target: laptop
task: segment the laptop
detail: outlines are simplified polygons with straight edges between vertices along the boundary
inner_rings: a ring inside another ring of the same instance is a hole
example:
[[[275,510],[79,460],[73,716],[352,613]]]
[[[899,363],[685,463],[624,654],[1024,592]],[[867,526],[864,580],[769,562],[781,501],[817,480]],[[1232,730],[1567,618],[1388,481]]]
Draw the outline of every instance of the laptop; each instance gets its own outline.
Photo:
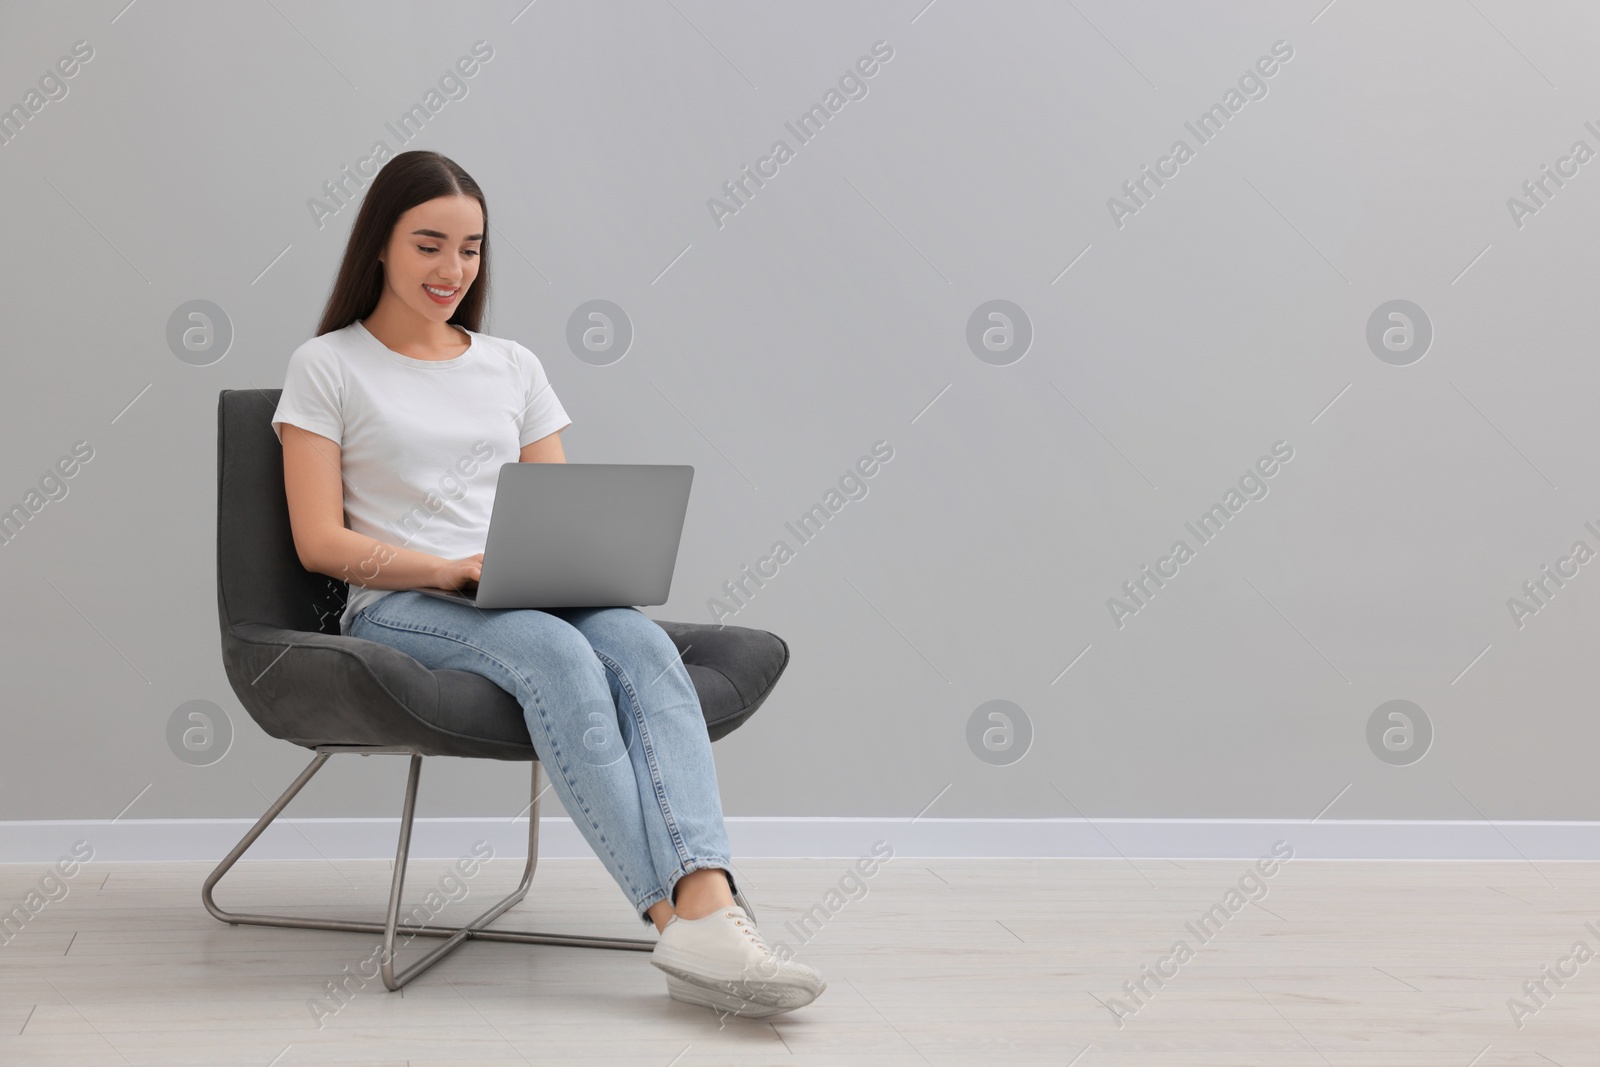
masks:
[[[478,608],[543,608],[660,605],[668,600],[694,469],[683,464],[638,464],[506,462],[500,468],[478,585],[464,593],[420,586],[416,591]]]

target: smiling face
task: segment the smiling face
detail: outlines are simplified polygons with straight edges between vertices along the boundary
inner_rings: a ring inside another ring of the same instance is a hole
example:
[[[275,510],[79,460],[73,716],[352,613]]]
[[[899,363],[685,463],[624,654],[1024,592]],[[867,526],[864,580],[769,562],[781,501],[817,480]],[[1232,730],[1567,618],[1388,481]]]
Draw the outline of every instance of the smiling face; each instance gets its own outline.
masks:
[[[414,206],[400,217],[380,258],[384,266],[384,302],[397,301],[424,320],[447,323],[478,274],[483,225],[482,209],[474,196],[458,195],[439,197]]]

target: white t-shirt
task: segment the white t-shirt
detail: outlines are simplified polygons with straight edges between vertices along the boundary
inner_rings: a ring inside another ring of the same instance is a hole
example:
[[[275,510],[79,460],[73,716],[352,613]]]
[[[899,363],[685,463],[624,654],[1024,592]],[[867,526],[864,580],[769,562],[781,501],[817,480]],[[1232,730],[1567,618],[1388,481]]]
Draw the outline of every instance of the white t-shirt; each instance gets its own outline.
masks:
[[[340,444],[346,528],[380,541],[453,560],[483,552],[501,464],[518,461],[521,447],[571,424],[536,355],[517,342],[467,330],[471,343],[461,356],[437,361],[415,359],[389,349],[358,322],[306,341],[292,353],[272,426],[281,443],[280,423],[289,422]],[[380,561],[371,558],[336,576],[351,584],[339,628],[348,635],[350,621],[367,605],[394,590],[366,588],[357,583],[376,574]]]

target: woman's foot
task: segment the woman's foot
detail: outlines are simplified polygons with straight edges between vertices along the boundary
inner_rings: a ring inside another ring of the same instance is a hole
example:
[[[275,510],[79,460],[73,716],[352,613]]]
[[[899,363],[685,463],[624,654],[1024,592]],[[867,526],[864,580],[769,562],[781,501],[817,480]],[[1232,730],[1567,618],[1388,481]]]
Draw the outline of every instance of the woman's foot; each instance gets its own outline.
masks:
[[[736,903],[732,890],[731,876],[723,868],[707,867],[689,872],[679,879],[674,887],[671,901],[658,901],[647,910],[648,918],[655,924],[659,934],[676,913],[688,920],[698,919]]]
[[[677,1000],[752,1018],[762,1018],[799,1008],[814,1001],[826,988],[824,980],[812,967],[782,957],[769,947],[742,908],[734,904],[693,921],[676,914],[668,921],[652,953],[652,964],[666,973],[669,996]]]

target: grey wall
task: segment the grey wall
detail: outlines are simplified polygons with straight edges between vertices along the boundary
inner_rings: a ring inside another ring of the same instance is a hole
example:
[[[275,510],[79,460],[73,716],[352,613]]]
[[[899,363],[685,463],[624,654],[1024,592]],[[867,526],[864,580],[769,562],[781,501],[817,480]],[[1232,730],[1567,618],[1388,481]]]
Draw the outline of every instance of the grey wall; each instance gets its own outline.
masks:
[[[1593,328],[1600,161],[1588,162],[1520,219],[1507,201],[1581,142],[1600,151],[1597,17],[1582,3],[1334,2],[724,3],[167,3],[7,6],[0,20],[0,104],[18,103],[81,40],[94,54],[0,151],[5,227],[0,506],[18,503],[79,440],[94,454],[0,553],[6,601],[0,819],[130,817],[255,816],[305,761],[246,717],[221,671],[214,592],[215,408],[219,389],[281,386],[288,355],[313,332],[356,207],[316,222],[307,203],[379,143],[448,153],[488,191],[497,255],[489,331],[537,352],[574,421],[563,440],[574,462],[690,462],[698,471],[671,601],[654,618],[711,619],[706,602],[782,537],[796,553],[732,620],[781,633],[795,656],[779,689],[748,726],[716,746],[727,813],[746,815],[1306,817],[1422,818],[1592,818],[1600,561],[1586,564],[1519,626],[1507,602],[1580,541],[1600,551]],[[524,767],[439,760],[423,781],[423,815],[515,814],[526,801]],[[295,814],[393,816],[404,760],[352,760],[312,783]],[[619,304],[637,334],[623,359],[598,367],[568,348],[568,317],[591,298]],[[173,754],[168,721],[190,700],[220,706],[236,733],[223,759],[196,767]],[[785,530],[881,438],[895,454],[810,544]],[[894,53],[807,145],[785,130],[881,40]],[[387,128],[480,40],[494,53],[408,144]],[[1206,144],[1185,129],[1281,40],[1294,52]],[[1294,452],[1207,544],[1186,529],[1280,441]],[[169,322],[198,299],[222,309],[232,342],[184,361],[168,342]],[[794,157],[720,227],[706,202],[781,138]],[[991,299],[1020,307],[1033,338],[997,353],[969,345],[969,318]],[[1434,336],[1397,353],[1368,343],[1368,321],[1392,299],[1420,307]],[[1368,723],[1389,700],[1414,703],[1434,734],[1382,760]],[[1116,621],[1107,602],[1182,539],[1195,551],[1137,613]],[[1107,200],[1183,138],[1195,154],[1133,214]],[[991,700],[1014,703],[1029,725],[986,761],[969,725]]]

